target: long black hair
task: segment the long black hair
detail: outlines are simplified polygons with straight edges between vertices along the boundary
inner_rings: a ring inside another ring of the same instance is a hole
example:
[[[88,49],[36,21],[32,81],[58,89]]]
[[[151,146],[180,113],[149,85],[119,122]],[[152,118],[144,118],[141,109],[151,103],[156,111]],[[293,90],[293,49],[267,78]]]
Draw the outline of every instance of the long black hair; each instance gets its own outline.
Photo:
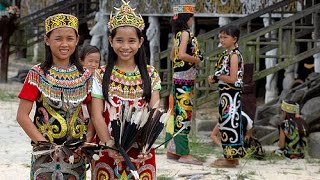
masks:
[[[146,102],[150,102],[151,96],[151,79],[148,73],[147,66],[147,60],[144,47],[145,46],[141,45],[134,57],[135,62],[139,69],[140,73],[143,83],[143,96]],[[110,42],[109,41],[108,52],[107,66],[103,77],[102,88],[104,97],[107,102],[109,102],[108,98],[109,92],[108,94],[112,71],[117,60],[117,55],[111,46]],[[113,39],[115,37],[118,28],[114,28],[110,34],[110,37]],[[139,41],[143,35],[143,34],[139,29],[135,28]],[[127,26],[130,27],[132,26]]]
[[[172,30],[173,33],[175,34],[179,32],[179,31],[188,30],[189,28],[187,22],[188,22],[190,18],[194,16],[192,13],[180,13],[178,14],[173,16],[171,20]]]
[[[40,64],[40,68],[44,71],[45,74],[47,74],[49,69],[50,69],[53,64],[53,57],[52,52],[49,46],[45,44],[45,60],[44,62]],[[80,63],[79,59],[78,50],[78,44],[77,44],[74,52],[70,57],[70,64],[72,64],[76,66],[77,68],[81,73],[84,72],[83,68]],[[52,30],[45,35],[49,38],[51,38],[50,37]],[[74,30],[76,34],[77,38],[79,36],[77,32]]]

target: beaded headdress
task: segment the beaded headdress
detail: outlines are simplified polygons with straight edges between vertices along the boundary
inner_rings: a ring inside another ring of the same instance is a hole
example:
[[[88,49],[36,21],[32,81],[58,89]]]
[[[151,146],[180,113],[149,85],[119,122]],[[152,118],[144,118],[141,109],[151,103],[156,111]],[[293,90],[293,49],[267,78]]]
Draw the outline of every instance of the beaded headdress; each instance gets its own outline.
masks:
[[[196,12],[195,7],[195,5],[191,4],[186,4],[182,5],[177,5],[173,7],[173,14],[176,15],[180,13],[189,13],[194,14]]]
[[[78,20],[75,16],[68,14],[58,13],[60,14],[56,14],[49,17],[45,20],[45,32],[46,34],[50,32],[55,29],[65,27],[67,27],[75,29],[78,34]]]
[[[282,110],[288,113],[299,114],[299,105],[297,104],[290,104],[284,101],[282,101],[281,108]]]
[[[117,12],[116,12],[114,16],[113,17],[111,12],[108,24],[109,31],[110,30],[111,31],[116,28],[122,26],[132,26],[137,28],[141,31],[143,30],[145,26],[144,21],[141,15],[139,13],[139,16],[134,13],[135,9],[136,8],[132,9],[129,4],[130,1],[126,2],[123,0],[122,0],[123,4],[120,8],[115,8]]]

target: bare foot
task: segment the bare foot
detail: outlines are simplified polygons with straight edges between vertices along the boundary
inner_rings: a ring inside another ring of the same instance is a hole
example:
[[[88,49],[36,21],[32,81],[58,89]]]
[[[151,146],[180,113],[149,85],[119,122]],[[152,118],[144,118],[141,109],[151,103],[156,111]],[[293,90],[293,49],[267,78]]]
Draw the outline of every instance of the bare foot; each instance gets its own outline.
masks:
[[[194,156],[188,155],[183,155],[185,156],[181,156],[178,161],[178,162],[188,164],[198,165],[202,165],[204,163],[200,161],[193,157]]]
[[[239,160],[237,159],[231,159],[233,160],[225,159],[218,159],[216,160],[212,163],[210,165],[211,167],[222,168],[235,168],[238,164],[239,166]]]

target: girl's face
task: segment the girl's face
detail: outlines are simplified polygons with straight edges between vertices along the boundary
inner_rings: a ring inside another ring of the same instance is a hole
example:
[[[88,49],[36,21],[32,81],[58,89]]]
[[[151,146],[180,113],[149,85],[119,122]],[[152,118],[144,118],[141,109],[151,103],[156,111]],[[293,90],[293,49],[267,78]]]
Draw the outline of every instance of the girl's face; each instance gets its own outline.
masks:
[[[221,32],[219,35],[219,40],[222,47],[226,49],[231,50],[234,48],[235,48],[235,43],[237,42],[237,38],[226,34],[225,32]]]
[[[191,28],[193,24],[193,21],[194,17],[192,15],[192,18],[191,16],[187,22],[188,27]]]
[[[100,64],[100,53],[96,52],[97,53],[91,53],[86,55],[82,62],[83,67],[87,68],[92,74],[95,70],[96,69],[98,69]]]
[[[142,36],[139,40],[135,27],[119,27],[116,29],[116,33],[114,37],[109,37],[109,41],[114,50],[118,57],[117,61],[123,63],[133,63],[134,61],[134,56],[138,51],[138,50],[141,46],[144,40]]]
[[[53,60],[54,64],[59,65],[68,65],[70,60],[70,56],[74,53],[76,47],[79,40],[79,38],[76,33],[74,29],[70,28],[58,28],[54,30],[53,29],[49,37],[45,35],[45,42],[48,47],[49,45],[52,52]]]

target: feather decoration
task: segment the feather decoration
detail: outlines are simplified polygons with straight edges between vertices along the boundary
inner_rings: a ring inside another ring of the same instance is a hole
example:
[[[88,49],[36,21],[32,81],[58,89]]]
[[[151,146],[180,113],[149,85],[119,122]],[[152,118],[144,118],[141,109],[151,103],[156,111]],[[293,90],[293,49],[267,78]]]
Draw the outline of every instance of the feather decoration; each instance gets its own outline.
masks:
[[[157,101],[154,106],[150,109],[147,104],[141,105],[137,98],[133,103],[128,102],[124,102],[118,109],[112,106],[108,107],[109,114],[112,131],[111,134],[113,137],[115,142],[115,146],[119,152],[125,160],[131,172],[136,178],[140,178],[131,160],[127,153],[136,141],[143,153],[148,153],[153,144],[161,132],[168,118],[170,113],[166,113],[163,109],[158,108],[161,101]]]
[[[124,111],[125,106],[120,106],[119,112],[117,116],[116,108],[112,106],[109,109],[110,120],[112,131],[112,135],[114,139],[115,143],[115,145],[121,155],[122,155],[126,162],[132,174],[134,175],[135,179],[139,179],[139,176],[137,171],[135,167],[131,161],[126,151],[123,149],[122,144],[121,142],[124,137],[121,133],[123,133],[120,128],[124,128],[125,124],[126,121],[127,123],[127,120],[123,119]]]
[[[162,131],[170,115],[170,111],[168,112],[164,112],[164,110],[159,108],[158,108],[156,109],[155,109],[153,114],[148,117],[150,117],[143,129],[142,132],[142,136],[140,144],[140,147],[142,147],[142,153],[145,154],[149,153],[150,150],[152,146]]]

